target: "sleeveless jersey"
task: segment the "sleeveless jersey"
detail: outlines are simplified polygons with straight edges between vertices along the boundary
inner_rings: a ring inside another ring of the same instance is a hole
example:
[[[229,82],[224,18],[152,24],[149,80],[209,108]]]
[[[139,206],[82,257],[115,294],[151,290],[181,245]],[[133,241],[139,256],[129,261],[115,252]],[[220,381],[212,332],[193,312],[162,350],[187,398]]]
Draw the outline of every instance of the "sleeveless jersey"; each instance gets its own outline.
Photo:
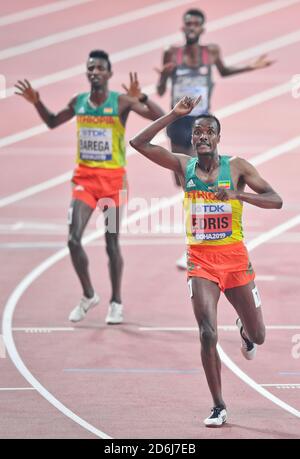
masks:
[[[125,138],[125,129],[120,120],[118,110],[118,101],[119,93],[115,92],[109,92],[108,98],[101,106],[94,108],[89,101],[90,93],[82,93],[78,95],[74,108],[77,119],[77,163],[91,167],[110,169],[115,169],[124,167],[126,163]]]
[[[219,173],[217,180],[213,183],[208,184],[201,181],[196,174],[196,169],[198,158],[191,158],[187,164],[185,182],[185,191],[184,206],[186,214],[186,228],[187,242],[189,245],[200,244],[213,246],[230,244],[243,240],[242,215],[243,206],[241,201],[235,199],[231,199],[227,201],[221,201],[217,199],[214,190],[216,186],[234,190],[230,169],[230,156],[219,156],[220,160]]]
[[[209,63],[209,55],[207,47],[201,46],[200,49],[201,56],[200,65],[196,68],[188,66],[183,62],[183,47],[177,49],[176,62],[177,64],[172,74],[172,108],[182,97],[187,96],[196,98],[201,95],[202,99],[199,103],[188,116],[197,116],[209,112],[211,95],[213,86],[211,65]]]

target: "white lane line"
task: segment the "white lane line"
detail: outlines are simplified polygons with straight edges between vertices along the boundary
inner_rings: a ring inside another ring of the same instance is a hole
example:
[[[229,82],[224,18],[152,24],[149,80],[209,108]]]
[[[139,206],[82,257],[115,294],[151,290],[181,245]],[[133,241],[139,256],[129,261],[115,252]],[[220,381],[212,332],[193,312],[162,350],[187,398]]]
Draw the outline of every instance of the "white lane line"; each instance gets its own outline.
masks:
[[[17,331],[32,334],[46,334],[54,332],[69,332],[78,331],[78,328],[70,327],[15,327],[12,329],[15,333]],[[157,332],[197,332],[199,328],[195,327],[139,327],[138,331]],[[300,330],[300,325],[270,325],[266,326],[266,330],[287,331],[293,331]],[[219,325],[218,328],[223,331],[229,331],[238,332],[236,325]]]
[[[286,83],[274,86],[267,90],[261,92],[255,95],[251,96],[225,107],[225,108],[217,110],[213,113],[219,118],[222,119],[226,117],[231,116],[242,111],[253,107],[263,103],[269,101],[274,98],[279,97],[287,93],[291,93],[291,82]],[[298,144],[297,140],[298,138],[292,139]]]
[[[266,162],[274,158],[283,154],[284,153],[289,152],[299,147],[300,145],[300,136],[298,136],[284,143],[272,148],[264,153],[253,157],[251,161],[253,162],[251,163],[257,166]]]
[[[236,103],[220,109],[215,112],[220,119],[224,119],[228,116],[232,115],[269,100],[290,90],[289,85],[280,85],[248,98],[244,99]],[[66,173],[25,189],[19,192],[0,198],[0,208],[1,208],[29,197],[46,190],[69,181],[72,175],[72,171],[65,172]],[[258,165],[263,163],[290,151],[300,146],[300,135],[288,141],[268,150],[262,154],[257,155],[253,159],[253,164]],[[165,135],[163,134],[157,136],[157,141],[165,141]],[[0,140],[0,148],[6,144],[8,138]],[[128,149],[128,153],[127,156],[134,154],[132,149]],[[44,128],[44,124],[40,126]],[[11,142],[10,138],[10,144],[16,141]]]
[[[64,248],[47,259],[27,275],[18,285],[12,293],[5,306],[2,322],[2,327],[4,340],[8,354],[18,370],[29,383],[39,391],[39,393],[61,412],[87,430],[102,438],[110,438],[103,432],[97,429],[78,416],[70,410],[52,395],[30,372],[20,357],[15,345],[12,332],[12,322],[15,309],[20,298],[30,285],[43,273],[61,259],[68,255],[68,249]],[[133,222],[157,212],[162,209],[172,206],[182,199],[182,193],[179,193],[159,205],[153,207],[149,210],[136,212],[123,221],[123,225],[129,224]],[[94,240],[103,235],[103,231],[96,231],[83,239],[84,245]]]
[[[139,327],[140,332],[141,331],[158,332],[198,332],[198,327]],[[300,329],[300,325],[270,325],[266,326],[267,331],[268,330],[280,330],[284,331],[289,330],[298,330]],[[219,324],[218,329],[225,331],[230,331],[237,332],[238,330],[236,326],[234,325],[220,325]]]
[[[15,327],[14,326],[13,331],[23,331],[23,332],[32,334],[39,333],[43,333],[48,334],[54,332],[68,332],[73,331],[76,329],[73,327]]]
[[[1,388],[0,386],[0,391],[34,391],[37,390],[33,387],[13,388]]]
[[[63,249],[45,260],[26,276],[17,286],[10,296],[4,308],[2,324],[2,333],[6,349],[12,361],[18,370],[27,381],[50,403],[65,415],[92,433],[101,438],[110,438],[104,433],[85,421],[70,410],[58,400],[35,378],[25,365],[18,352],[14,340],[12,330],[12,325],[14,312],[19,300],[27,289],[37,278],[51,267],[57,262],[69,254],[67,249]],[[295,416],[300,417],[300,412],[295,409],[270,393],[258,384],[240,369],[225,353],[218,344],[220,356],[225,365],[247,384],[259,393],[274,403]],[[164,202],[145,211],[138,211],[123,221],[124,226],[153,214],[164,208],[170,207],[182,199],[182,194],[181,192]],[[297,222],[296,217],[287,222],[284,227],[281,225],[266,233],[263,242],[285,231],[291,227],[300,224],[300,214]],[[82,240],[84,245],[103,235],[103,231],[97,231],[86,237]],[[252,249],[258,246],[253,240],[252,243]]]
[[[253,96],[248,97],[241,100],[240,101],[215,111],[215,115],[221,118],[227,117],[247,108],[250,108],[260,103],[262,103],[285,94],[287,93],[291,93],[292,89],[292,82],[288,81],[287,83],[276,85]],[[2,138],[0,141],[0,148],[6,147],[35,136],[49,131],[49,128],[44,124],[40,124],[33,127]],[[154,89],[154,85],[151,85],[151,89]],[[151,95],[153,91],[147,93]],[[299,41],[300,39],[300,33],[299,35]]]
[[[48,131],[50,129],[44,124],[40,124],[33,127],[2,138],[1,140],[0,138],[0,148],[11,145],[20,141],[22,141]]]
[[[272,402],[300,419],[300,411],[291,406],[269,392],[251,378],[236,365],[223,350],[218,343],[218,350],[222,361],[233,373],[247,384],[253,389]],[[278,226],[249,242],[247,245],[249,252],[253,250],[261,245],[267,241],[300,224],[300,213],[299,215]]]
[[[268,52],[280,49],[284,47],[292,45],[298,42],[300,38],[300,31],[298,30],[279,37],[262,43],[251,48],[249,48],[245,51],[238,52],[231,56],[230,58],[226,59],[226,64],[227,62],[229,66],[237,63],[243,60],[250,59],[258,55],[268,53]]]
[[[125,24],[157,14],[159,14],[186,4],[194,2],[194,0],[168,0],[163,2],[157,3],[138,9],[129,11],[120,15],[78,27],[54,34],[39,38],[30,42],[4,49],[0,51],[0,60],[2,60],[32,52],[41,49],[91,34],[97,32],[105,30]]]
[[[259,281],[265,281],[270,282],[268,281],[273,281],[277,280],[277,277],[273,275],[256,275],[256,280]]]
[[[287,8],[296,4],[300,1],[298,0],[277,0],[256,6],[248,9],[213,21],[208,23],[206,26],[207,31],[212,32],[220,29],[220,25],[223,28],[233,26],[245,21],[257,18],[266,14],[273,13],[283,8]]]
[[[57,232],[65,234],[66,224],[58,224],[41,222],[37,222],[29,220],[30,221],[17,221],[16,223],[12,223],[0,224],[0,233],[3,234],[19,233],[26,234],[33,232],[35,234],[46,234],[44,233],[56,234]]]
[[[22,280],[15,289],[9,298],[5,306],[2,321],[3,339],[8,353],[12,361],[17,369],[28,382],[32,386],[51,404],[65,415],[78,424],[95,435],[100,438],[111,438],[105,433],[97,429],[78,416],[64,405],[49,392],[33,375],[26,366],[20,356],[15,345],[12,330],[13,315],[17,304],[20,298],[30,285],[43,273],[57,262],[67,256],[69,252],[67,248],[59,251],[47,259],[39,265]],[[153,214],[164,208],[172,206],[182,198],[182,194],[180,193],[169,199],[167,199],[162,203],[158,204],[149,210],[136,212],[123,221],[123,226],[127,225]],[[84,238],[82,243],[85,245],[103,235],[103,231],[99,230]]]
[[[300,2],[300,0],[281,0],[283,1],[269,2],[258,7],[251,8],[242,12],[226,16],[220,19],[210,22],[206,25],[206,29],[210,32],[220,30],[227,27],[245,22],[250,19],[267,14],[292,5]],[[114,53],[110,55],[112,63],[116,63],[127,59],[127,52],[129,52],[128,58],[138,56],[157,49],[179,42],[182,38],[182,33],[176,33],[161,37],[160,39],[148,42],[137,47],[129,48],[118,53]],[[50,84],[58,82],[85,73],[85,65],[81,64],[31,81],[32,85],[36,88],[40,88]],[[249,49],[245,56],[238,53],[241,57],[241,60],[246,59],[250,52],[250,57],[254,56],[255,47]],[[230,63],[237,63],[237,53],[225,59]],[[286,46],[282,44],[290,34],[285,36],[279,37],[277,39],[279,47]],[[16,89],[12,87],[6,89],[6,97],[12,96]],[[271,43],[269,50],[275,50],[273,41],[265,43]],[[259,53],[262,45],[261,43],[257,48],[257,53]],[[265,52],[269,51],[265,48]]]
[[[251,251],[263,244],[269,240],[274,238],[282,234],[292,228],[299,225],[300,223],[300,214],[296,216],[283,223],[264,233],[252,240],[247,243],[248,250]]]
[[[59,249],[66,246],[66,242],[54,242],[47,242],[18,242],[0,243],[0,249],[14,250],[27,249]],[[175,245],[182,244],[182,235],[176,238],[168,239],[170,238],[152,239],[147,238],[143,239],[131,240],[126,240],[122,239],[122,246],[156,246],[160,245],[164,246],[169,245]],[[105,241],[98,241],[100,242],[90,244],[90,247],[94,247],[105,246]]]
[[[64,241],[53,242],[55,241],[31,242],[14,242],[0,243],[0,250],[18,250],[22,249],[26,250],[37,249],[59,249],[67,246],[65,239]],[[182,244],[183,235],[181,234],[176,237],[168,238],[165,237],[161,238],[154,237],[156,238],[126,239],[122,238],[122,246],[170,246],[175,245]],[[276,280],[276,276],[263,276],[257,275],[256,278],[257,281],[265,281],[270,282]],[[93,247],[105,246],[105,241],[100,240],[89,245]],[[64,235],[66,231],[65,229]]]
[[[68,172],[45,181],[33,186],[27,188],[21,191],[5,197],[0,199],[0,208],[6,206],[24,199],[57,186],[71,180],[72,175],[73,171],[68,171]],[[161,133],[156,136],[156,141],[159,143],[166,141],[166,137],[164,133]],[[130,147],[127,150],[127,157],[137,153]],[[0,149],[1,147],[1,139],[0,141]],[[40,126],[43,127],[43,125]]]
[[[228,356],[223,350],[219,344],[217,346],[220,357],[223,363],[244,382],[261,395],[281,408],[299,418],[300,418],[300,411],[299,411],[290,405],[286,403],[271,393],[266,389],[260,385],[251,378],[236,365]]]
[[[292,383],[288,384],[287,383],[283,384],[282,383],[279,383],[275,384],[261,384],[261,386],[266,387],[275,387],[281,389],[281,388],[286,389],[295,388],[299,388],[300,390],[300,384],[296,384]]]
[[[86,3],[90,2],[95,0],[60,0],[59,2],[51,3],[39,7],[28,9],[26,9],[19,12],[0,17],[0,26],[5,26],[18,23],[25,20],[31,19],[52,13],[67,9]]]

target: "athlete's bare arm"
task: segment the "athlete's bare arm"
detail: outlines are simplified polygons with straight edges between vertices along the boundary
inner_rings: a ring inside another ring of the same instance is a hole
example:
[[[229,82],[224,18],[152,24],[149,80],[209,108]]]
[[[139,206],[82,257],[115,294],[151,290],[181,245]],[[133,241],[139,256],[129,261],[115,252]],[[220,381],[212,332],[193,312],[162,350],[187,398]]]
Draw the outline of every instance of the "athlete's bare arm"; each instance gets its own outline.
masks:
[[[262,178],[254,166],[244,159],[240,158],[235,158],[231,167],[235,170],[233,174],[237,176],[235,181],[238,183],[236,191],[229,190],[221,188],[218,188],[217,197],[222,200],[233,199],[237,199],[262,208],[271,209],[275,208],[280,209],[283,204],[281,197],[277,194],[267,181]],[[252,193],[248,193],[243,190],[247,184],[256,194]]]
[[[263,55],[259,57],[256,61],[245,66],[240,67],[228,66],[224,63],[219,45],[211,44],[208,48],[211,58],[211,64],[215,64],[221,76],[225,77],[230,76],[235,74],[247,72],[264,68],[271,65],[275,62],[267,59],[267,55]]]
[[[182,179],[185,174],[186,163],[190,158],[190,156],[182,154],[175,154],[170,152],[164,148],[157,145],[151,144],[151,141],[156,134],[161,130],[181,116],[185,116],[190,113],[200,100],[200,96],[198,99],[194,99],[187,97],[183,97],[168,114],[160,118],[151,124],[130,140],[130,145],[152,161],[161,166],[172,170],[178,174]]]
[[[176,66],[175,53],[175,49],[176,48],[172,47],[170,48],[164,52],[163,59],[163,65],[162,69],[155,68],[155,69],[159,75],[159,80],[157,84],[157,91],[158,95],[162,96],[165,93],[168,79],[171,75],[173,71]]]
[[[141,88],[138,79],[137,73],[130,73],[130,82],[129,89],[125,84],[123,87],[127,93],[120,95],[119,100],[119,115],[121,119],[123,124],[125,125],[128,116],[131,110],[132,111],[138,114],[147,119],[154,120],[164,115],[164,111],[157,104],[152,101],[145,95],[141,92]],[[143,102],[143,97],[146,99]]]
[[[76,97],[73,98],[69,103],[66,108],[55,114],[49,111],[47,107],[41,102],[39,93],[32,87],[28,80],[25,79],[24,81],[19,81],[15,86],[19,92],[14,93],[22,97],[30,103],[34,105],[40,116],[49,128],[54,128],[68,121],[75,116],[74,105],[76,101]]]

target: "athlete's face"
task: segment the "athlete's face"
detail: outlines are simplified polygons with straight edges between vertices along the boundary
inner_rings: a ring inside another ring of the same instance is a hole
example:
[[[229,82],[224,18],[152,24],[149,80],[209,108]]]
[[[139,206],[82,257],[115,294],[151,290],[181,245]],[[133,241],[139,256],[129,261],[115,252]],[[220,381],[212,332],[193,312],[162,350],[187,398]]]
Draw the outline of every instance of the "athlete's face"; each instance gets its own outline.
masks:
[[[93,88],[99,88],[106,84],[106,83],[112,75],[112,72],[108,68],[108,63],[105,59],[99,58],[90,58],[87,63],[87,76],[90,83]]]
[[[220,135],[218,132],[218,127],[216,121],[213,119],[199,118],[201,119],[196,120],[193,127],[192,136],[192,143],[194,151],[196,152],[198,156],[203,155],[210,155],[216,153],[217,146],[220,141]]]
[[[204,30],[204,26],[202,18],[198,16],[188,15],[187,14],[184,18],[184,24],[182,28],[183,33],[184,32],[187,44],[190,44],[197,43],[201,34]]]

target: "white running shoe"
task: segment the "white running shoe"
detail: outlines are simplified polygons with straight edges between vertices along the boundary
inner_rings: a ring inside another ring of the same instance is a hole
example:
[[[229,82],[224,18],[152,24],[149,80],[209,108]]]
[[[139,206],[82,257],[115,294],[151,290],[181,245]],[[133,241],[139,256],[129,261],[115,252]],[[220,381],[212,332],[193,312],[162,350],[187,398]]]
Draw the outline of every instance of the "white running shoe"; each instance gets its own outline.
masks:
[[[105,320],[107,324],[119,324],[123,322],[123,305],[119,303],[115,302],[111,302],[109,305],[108,312]]]
[[[94,307],[99,303],[99,297],[95,292],[93,297],[89,299],[84,296],[81,298],[80,302],[71,312],[69,316],[69,321],[74,322],[78,322],[84,319],[86,315],[87,312]]]
[[[204,420],[204,424],[208,427],[219,427],[223,425],[227,420],[227,413],[225,408],[221,406],[221,407],[216,406],[211,409],[211,415],[207,418]]]
[[[187,256],[185,252],[181,257],[177,260],[176,265],[179,269],[186,270],[187,270]]]
[[[241,351],[243,355],[247,360],[251,360],[254,359],[255,355],[256,355],[257,345],[244,336],[243,331],[243,326],[240,318],[236,319],[236,324],[240,332],[241,340]]]

